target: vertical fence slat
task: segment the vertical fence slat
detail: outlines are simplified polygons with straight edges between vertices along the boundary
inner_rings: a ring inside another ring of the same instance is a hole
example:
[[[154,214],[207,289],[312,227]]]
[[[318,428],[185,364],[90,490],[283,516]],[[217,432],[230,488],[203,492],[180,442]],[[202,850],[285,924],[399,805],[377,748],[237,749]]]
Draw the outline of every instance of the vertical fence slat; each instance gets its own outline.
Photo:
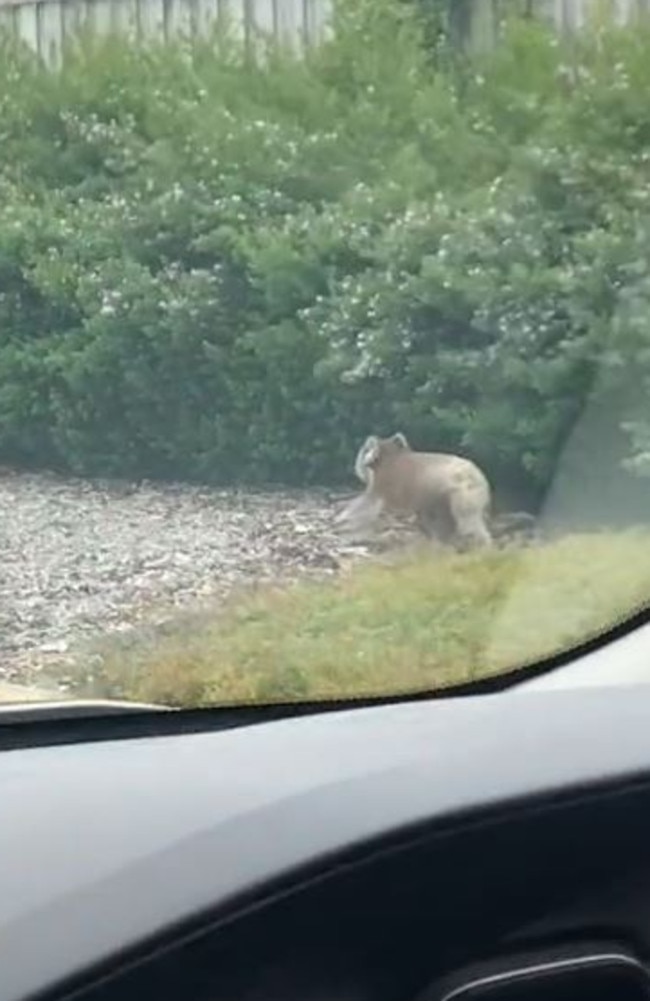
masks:
[[[139,0],[138,7],[138,22],[139,36],[146,42],[159,42],[165,39],[165,21],[164,0]]]
[[[93,32],[101,36],[110,34],[112,27],[112,4],[111,0],[93,0],[89,7],[89,17]]]
[[[275,30],[275,21],[273,0],[250,0],[250,13],[251,25],[255,33],[259,33],[265,36],[272,35]]]
[[[241,40],[245,39],[246,31],[246,0],[219,0],[219,19],[222,24],[226,22],[233,35]]]
[[[556,0],[554,17],[556,29],[562,32],[570,31],[570,16],[568,8],[567,0]]]
[[[303,5],[302,0],[278,0],[276,11],[277,18],[276,23],[276,33],[279,40],[284,44],[296,49],[300,48],[303,38]]]
[[[64,44],[73,44],[78,40],[80,33],[88,26],[89,16],[88,5],[85,0],[65,0],[62,9],[62,16]]]
[[[60,65],[63,34],[61,3],[57,0],[51,0],[38,5],[37,12],[38,44],[41,57],[49,65],[54,67]]]
[[[555,13],[558,0],[537,0],[537,2],[533,3],[532,12],[536,18],[554,24],[555,22]]]
[[[138,18],[135,0],[113,0],[112,7],[111,30],[117,34],[131,39],[135,39],[138,33],[137,24]]]
[[[219,14],[218,0],[195,0],[194,7],[194,24],[193,29],[197,36],[205,38],[210,36],[218,22]]]
[[[15,13],[15,23],[17,32],[19,36],[34,52],[39,53],[39,40],[37,7],[37,3],[27,3],[16,8]],[[6,11],[10,13],[9,7],[4,9],[3,16]]]
[[[498,33],[499,10],[495,0],[482,0],[478,2],[474,1],[467,10],[467,26],[469,49],[478,52],[483,52],[493,47]]]
[[[170,39],[176,39],[189,38],[191,35],[191,11],[188,3],[184,0],[166,0],[165,5],[165,15],[166,37]]]
[[[303,36],[306,44],[311,46],[316,45],[330,34],[333,6],[331,0],[304,0],[303,9]]]
[[[583,27],[589,15],[588,11],[585,10],[586,5],[584,0],[573,0],[573,2],[568,5],[571,24],[570,23],[571,30],[576,31]]]
[[[20,10],[19,6],[11,5],[4,8],[0,7],[0,28],[5,35],[12,39],[20,39],[19,18],[19,14]]]
[[[632,15],[632,6],[629,0],[614,0],[614,18],[617,23],[622,24]]]

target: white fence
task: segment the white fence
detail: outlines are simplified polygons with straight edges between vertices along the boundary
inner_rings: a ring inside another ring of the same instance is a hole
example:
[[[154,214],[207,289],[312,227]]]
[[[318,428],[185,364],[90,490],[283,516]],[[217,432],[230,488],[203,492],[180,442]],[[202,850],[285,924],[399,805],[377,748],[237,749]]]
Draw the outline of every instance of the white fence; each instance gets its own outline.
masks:
[[[518,9],[528,14],[549,20],[560,31],[565,33],[579,30],[595,12],[603,12],[616,22],[623,23],[634,17],[650,14],[650,0],[516,0]],[[451,3],[459,3],[458,9],[467,9],[462,30],[471,49],[483,49],[491,47],[497,38],[500,15],[505,6],[503,0],[451,0]]]
[[[617,22],[624,22],[633,16],[650,13],[650,0],[610,0],[605,4],[600,0],[545,0],[553,15],[559,27],[565,29],[575,29],[584,24],[590,13],[590,9],[598,5],[604,8]]]
[[[322,35],[330,14],[330,0],[0,0],[0,26],[26,42],[50,64],[58,61],[64,39],[75,36],[82,29],[101,34],[118,33],[140,40],[163,40],[175,37],[194,37],[207,34],[216,22],[227,20],[242,37],[260,31],[296,45],[315,45]]]
[[[64,38],[76,35],[81,28],[103,34],[114,32],[124,33],[135,39],[167,39],[180,36],[196,37],[206,34],[215,23],[225,18],[236,27],[244,37],[260,30],[295,45],[315,45],[322,36],[330,15],[332,0],[0,0],[0,27],[23,39],[50,64],[58,62]],[[503,0],[448,0],[453,4],[463,5],[466,12],[465,29],[471,47],[483,47],[493,43]],[[533,13],[548,17],[563,31],[580,28],[595,6],[603,4],[603,0],[520,0],[522,7]],[[639,13],[650,13],[650,0],[606,0],[608,10],[619,21]]]

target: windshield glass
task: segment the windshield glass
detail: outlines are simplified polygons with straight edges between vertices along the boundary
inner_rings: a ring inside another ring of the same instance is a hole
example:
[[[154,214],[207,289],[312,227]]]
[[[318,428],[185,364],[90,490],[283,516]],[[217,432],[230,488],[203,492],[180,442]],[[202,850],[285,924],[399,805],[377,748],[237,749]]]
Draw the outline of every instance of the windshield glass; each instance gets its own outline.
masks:
[[[642,0],[603,4],[593,0],[339,0],[0,0],[0,698],[97,697],[187,706],[371,696],[433,689],[508,672],[601,634],[646,604],[650,587],[650,14]]]

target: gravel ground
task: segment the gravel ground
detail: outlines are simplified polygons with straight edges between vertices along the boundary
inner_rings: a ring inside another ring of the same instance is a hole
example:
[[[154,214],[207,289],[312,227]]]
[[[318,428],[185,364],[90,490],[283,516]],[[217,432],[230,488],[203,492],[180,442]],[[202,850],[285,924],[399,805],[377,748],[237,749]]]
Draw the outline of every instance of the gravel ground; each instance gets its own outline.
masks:
[[[367,546],[355,545],[335,534],[331,523],[339,498],[325,492],[248,493],[177,485],[108,483],[0,470],[0,682],[34,683],[44,674],[58,674],[62,689],[66,688],[65,665],[70,662],[76,645],[103,632],[125,630],[139,623],[163,622],[173,608],[186,608],[198,602],[218,600],[243,582],[294,578],[302,574],[335,574],[345,562],[368,554]]]

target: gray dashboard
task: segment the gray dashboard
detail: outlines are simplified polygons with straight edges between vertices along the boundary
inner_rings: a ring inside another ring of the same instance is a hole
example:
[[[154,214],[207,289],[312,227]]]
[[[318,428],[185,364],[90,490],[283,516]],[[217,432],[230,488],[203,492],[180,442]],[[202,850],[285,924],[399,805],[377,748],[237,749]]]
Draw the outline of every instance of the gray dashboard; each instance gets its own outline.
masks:
[[[496,695],[348,710],[212,733],[173,735],[19,749],[0,753],[0,794],[4,813],[0,827],[0,953],[3,958],[0,1001],[24,999],[205,912],[225,913],[265,885],[381,843],[431,825],[441,828],[464,817],[480,816],[585,790],[650,781],[650,687],[539,692],[516,690]]]

